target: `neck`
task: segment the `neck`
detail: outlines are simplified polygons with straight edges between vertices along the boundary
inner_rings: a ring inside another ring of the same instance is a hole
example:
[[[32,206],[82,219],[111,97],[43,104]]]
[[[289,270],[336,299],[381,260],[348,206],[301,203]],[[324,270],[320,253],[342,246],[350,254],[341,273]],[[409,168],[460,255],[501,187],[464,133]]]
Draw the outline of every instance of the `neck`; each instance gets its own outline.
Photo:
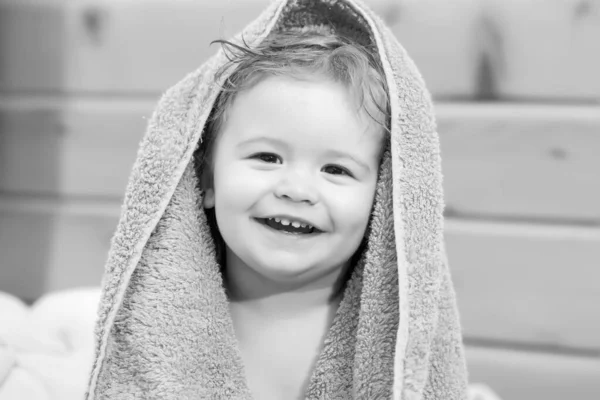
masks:
[[[338,268],[326,275],[310,280],[295,279],[287,280],[275,280],[258,273],[229,251],[227,251],[226,262],[225,284],[229,294],[230,301],[233,306],[252,312],[256,315],[263,315],[271,318],[278,315],[287,317],[300,316],[313,311],[326,310],[336,311],[341,299],[341,294],[337,293],[346,268]]]

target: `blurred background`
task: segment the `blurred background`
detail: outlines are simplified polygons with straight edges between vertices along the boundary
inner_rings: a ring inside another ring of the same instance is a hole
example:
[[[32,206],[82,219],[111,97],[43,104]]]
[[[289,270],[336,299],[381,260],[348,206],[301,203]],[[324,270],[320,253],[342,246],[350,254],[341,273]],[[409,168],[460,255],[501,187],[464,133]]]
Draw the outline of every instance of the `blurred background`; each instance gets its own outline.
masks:
[[[472,382],[485,382],[504,400],[600,399],[600,0],[366,0],[383,17],[419,67],[435,100],[441,142],[446,200],[446,237],[448,254],[459,303]],[[0,290],[29,305],[47,294],[74,288],[99,286],[111,237],[115,229],[128,176],[147,122],[161,94],[217,51],[217,45],[209,46],[211,40],[231,37],[259,14],[268,0],[0,0]]]

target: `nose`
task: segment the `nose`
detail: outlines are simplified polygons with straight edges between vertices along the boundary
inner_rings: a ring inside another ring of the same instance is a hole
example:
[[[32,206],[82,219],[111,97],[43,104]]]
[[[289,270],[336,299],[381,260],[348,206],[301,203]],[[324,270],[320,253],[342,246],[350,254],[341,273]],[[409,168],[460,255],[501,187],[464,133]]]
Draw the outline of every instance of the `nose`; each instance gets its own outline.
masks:
[[[275,189],[275,196],[278,198],[300,203],[315,204],[318,200],[318,193],[313,181],[306,173],[300,173],[296,171],[287,172],[278,183]]]

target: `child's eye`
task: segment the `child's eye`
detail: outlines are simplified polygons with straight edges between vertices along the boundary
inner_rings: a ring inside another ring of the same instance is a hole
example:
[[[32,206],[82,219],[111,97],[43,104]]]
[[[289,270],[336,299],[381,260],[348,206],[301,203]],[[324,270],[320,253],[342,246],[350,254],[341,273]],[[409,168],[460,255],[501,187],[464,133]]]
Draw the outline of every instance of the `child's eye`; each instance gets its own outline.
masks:
[[[280,157],[272,153],[257,153],[253,155],[249,158],[261,159],[259,160],[269,163],[278,163],[278,161],[282,161],[278,158]]]
[[[346,175],[352,177],[353,177],[352,173],[345,168],[340,166],[334,165],[329,165],[324,168],[325,172],[328,172],[334,175]]]

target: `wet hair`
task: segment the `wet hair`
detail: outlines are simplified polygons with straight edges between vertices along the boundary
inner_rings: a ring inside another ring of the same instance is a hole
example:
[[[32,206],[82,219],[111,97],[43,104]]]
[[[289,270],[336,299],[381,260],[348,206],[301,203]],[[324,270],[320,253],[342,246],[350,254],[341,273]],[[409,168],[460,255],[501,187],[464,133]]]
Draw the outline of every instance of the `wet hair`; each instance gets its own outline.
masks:
[[[301,80],[330,80],[344,85],[350,92],[358,111],[363,110],[369,118],[382,127],[382,144],[389,135],[390,108],[389,93],[382,66],[375,51],[359,44],[347,37],[320,31],[293,30],[273,33],[256,46],[252,48],[243,41],[243,46],[224,40],[216,40],[212,42],[221,44],[228,61],[215,73],[215,82],[220,82],[224,75],[232,70],[231,74],[225,79],[205,126],[202,143],[195,155],[196,166],[199,170],[201,189],[212,186],[213,149],[237,94],[254,86],[268,77],[281,76],[290,77]],[[217,226],[214,208],[205,211],[212,234],[215,241],[219,264],[224,268],[225,260],[224,242]],[[351,260],[352,267],[366,246],[364,239]],[[352,271],[345,271],[343,282],[338,291],[342,291]],[[381,156],[386,147],[382,145]]]

